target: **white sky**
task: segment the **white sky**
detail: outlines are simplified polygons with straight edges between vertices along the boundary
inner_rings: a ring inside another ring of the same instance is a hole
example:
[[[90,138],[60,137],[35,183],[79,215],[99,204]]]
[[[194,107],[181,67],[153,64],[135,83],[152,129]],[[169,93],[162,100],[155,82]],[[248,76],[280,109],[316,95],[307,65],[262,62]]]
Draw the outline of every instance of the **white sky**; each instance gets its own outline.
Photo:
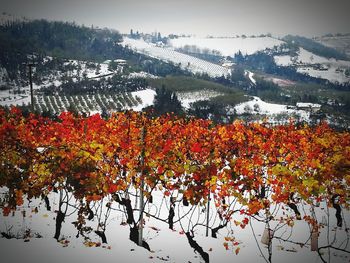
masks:
[[[114,28],[124,33],[128,32],[132,29],[147,32],[159,31],[164,34],[175,33],[222,36],[226,35],[271,33],[275,35],[296,34],[310,36],[321,35],[326,33],[349,32],[350,18],[350,0],[221,0],[9,0],[0,0],[0,11],[32,18],[46,18],[52,20],[74,21],[80,24]]]

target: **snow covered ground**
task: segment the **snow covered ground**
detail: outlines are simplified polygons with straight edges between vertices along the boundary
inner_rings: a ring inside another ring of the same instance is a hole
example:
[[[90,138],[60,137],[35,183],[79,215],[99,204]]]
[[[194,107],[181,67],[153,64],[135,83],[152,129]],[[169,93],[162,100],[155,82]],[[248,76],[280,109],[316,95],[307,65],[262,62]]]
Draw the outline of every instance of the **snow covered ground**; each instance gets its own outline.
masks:
[[[42,83],[40,84],[33,83],[33,90],[35,90],[53,85],[57,87],[62,84],[62,78],[65,74],[70,77],[75,81],[84,77],[91,78],[97,78],[107,76],[107,77],[116,72],[110,71],[107,63],[99,63],[101,64],[93,63],[95,67],[99,67],[99,70],[95,69],[88,66],[86,61],[69,60],[63,64],[66,67],[72,67],[76,68],[71,70],[67,70],[64,72],[58,71],[54,74],[47,76],[42,76]],[[9,83],[6,80],[7,71],[3,68],[0,68],[0,86],[4,85],[10,88],[5,90],[0,90],[0,105],[3,106],[19,105],[17,106],[28,105],[30,102],[30,93],[29,82],[28,80],[24,80],[23,84]],[[44,63],[47,63],[51,61],[53,57],[44,57]],[[22,92],[19,94],[13,94],[18,90]],[[123,70],[121,68],[116,71]],[[35,74],[35,67],[33,71]]]
[[[173,47],[178,48],[184,47],[186,45],[193,45],[198,47],[202,49],[206,49],[219,51],[223,56],[229,56],[233,57],[235,53],[238,53],[238,51],[241,51],[243,55],[250,55],[258,51],[266,50],[264,49],[268,48],[272,48],[280,45],[284,42],[274,38],[270,37],[250,37],[244,38],[240,37],[236,38],[207,38],[185,37],[171,39],[170,43]]]
[[[136,99],[137,97],[141,99],[142,101],[142,103],[137,105],[131,108],[135,111],[140,111],[144,108],[153,105],[154,97],[156,93],[154,90],[150,89],[146,89],[144,90],[143,90],[132,92],[132,96]]]
[[[133,72],[126,76],[128,78],[149,78],[156,79],[160,77],[154,75],[147,72],[142,71],[140,72]]]
[[[213,91],[207,91],[203,90],[205,91],[187,92],[179,92],[178,91],[177,96],[180,101],[182,106],[186,109],[190,108],[190,104],[195,102],[198,101],[205,100],[209,100],[217,96],[221,95],[223,94]],[[154,99],[154,97],[156,93],[154,90],[150,89],[147,89],[139,91],[131,92],[135,99],[137,97],[141,98],[142,102],[142,103],[136,106],[135,106],[131,108],[136,111],[140,111],[145,107],[153,105]]]
[[[348,33],[347,35],[327,36],[318,37],[314,39],[314,40],[319,42],[324,45],[329,47],[334,48],[339,51],[345,53],[349,58],[350,56],[350,36]]]
[[[68,62],[64,63],[65,66],[70,65],[77,67],[80,65],[81,69],[80,70],[74,69],[75,70],[69,72],[70,76],[73,76],[73,81],[84,76],[88,78],[98,78],[98,77],[110,74],[115,72],[109,70],[108,67],[108,63],[99,63],[101,64],[93,63],[96,67],[99,65],[100,69],[89,68],[86,62],[84,61],[70,60]]]
[[[14,93],[18,91],[18,88],[6,89],[11,85],[13,88],[15,84],[13,82],[9,83],[8,78],[8,74],[5,68],[0,67],[0,87],[3,87],[0,91],[0,105],[4,106],[13,105],[18,105],[27,104],[30,102],[29,93],[29,86],[25,89],[21,88],[22,89],[20,90],[24,92],[20,94],[16,94]]]
[[[298,56],[292,57],[288,55],[274,56],[274,59],[277,65],[286,66],[296,66],[298,72],[302,73],[318,78],[326,79],[331,82],[335,82],[342,83],[350,82],[350,77],[347,77],[344,73],[346,69],[350,68],[350,61],[330,59],[316,55],[302,48],[299,49]]]
[[[128,46],[137,52],[165,61],[171,62],[176,65],[180,64],[181,68],[186,69],[194,73],[206,73],[213,77],[219,77],[223,75],[230,75],[230,70],[226,68],[216,64],[191,56],[176,51],[172,48],[155,46],[155,44],[145,42],[144,40],[138,39],[132,39],[125,36],[121,45]]]
[[[25,93],[18,94],[14,94],[13,91],[14,90],[1,90],[0,93],[0,104],[1,106],[5,106],[18,105],[18,106],[27,105],[30,103],[30,98],[29,89],[27,89],[24,91]]]
[[[191,105],[190,104],[195,102],[198,101],[209,100],[222,94],[219,93],[214,91],[207,91],[203,90],[205,91],[187,92],[181,93],[177,93],[178,98],[181,102],[182,106],[187,109],[190,108]]]
[[[299,52],[297,57],[292,57],[288,55],[275,56],[275,62],[279,65],[285,66],[297,64],[331,64],[350,67],[350,61],[340,60],[338,60],[331,58],[330,59],[316,55],[311,52],[304,49],[305,48],[300,48]]]
[[[247,70],[245,70],[244,75],[247,76],[248,76],[248,77],[252,84],[253,83],[255,86],[256,84],[256,80],[254,78],[254,73]]]
[[[26,201],[14,214],[7,217],[0,214],[0,231],[11,234],[18,235],[29,233],[29,237],[22,239],[10,239],[0,238],[1,256],[2,260],[7,263],[24,262],[28,263],[47,262],[55,263],[70,262],[78,263],[95,262],[107,263],[114,262],[132,263],[147,262],[158,263],[162,262],[181,263],[185,262],[200,263],[204,262],[200,255],[191,248],[178,223],[174,227],[174,231],[169,229],[167,224],[154,218],[145,216],[144,238],[150,246],[151,251],[139,247],[129,239],[129,228],[122,213],[113,210],[108,218],[106,234],[108,244],[101,244],[97,247],[90,247],[81,236],[76,239],[77,231],[71,223],[77,219],[77,213],[70,207],[67,212],[72,214],[66,218],[62,226],[60,242],[56,241],[53,237],[55,229],[55,220],[56,214],[53,210],[58,209],[58,194],[52,193],[49,197],[53,211],[47,211],[42,200],[36,199],[30,203]],[[234,214],[234,216],[228,227],[219,231],[217,239],[205,236],[205,227],[199,227],[195,232],[195,240],[209,255],[211,263],[238,263],[265,262],[259,250],[257,244],[266,258],[268,248],[260,242],[265,228],[264,223],[253,220],[251,226],[247,225],[244,230],[234,224],[233,220],[241,220],[242,216]],[[310,251],[309,228],[308,224],[303,221],[296,221],[293,227],[283,227],[276,231],[274,235],[296,242],[306,242],[305,246],[274,239],[272,245],[272,262],[282,262],[286,263],[305,262],[320,263],[321,261],[316,252]],[[319,239],[319,246],[327,244],[327,233],[329,233],[331,241],[336,236],[335,246],[345,241],[347,236],[345,231],[346,225],[341,228],[336,228],[335,209],[326,207],[323,201],[320,207],[316,209],[316,216],[319,221],[324,223]],[[167,218],[169,201],[163,198],[162,192],[153,192],[154,202],[146,205],[145,212],[153,214],[161,208],[159,216]],[[332,263],[342,263],[349,262],[349,255],[332,250],[331,253]],[[193,210],[193,222],[205,223],[206,213],[199,207]],[[236,247],[229,246],[227,251],[223,245],[227,236],[233,236],[237,242],[240,252],[236,255],[235,251]],[[217,214],[215,206],[211,202],[210,209],[210,222],[213,223]],[[303,215],[310,213],[307,205],[299,203],[298,208]],[[177,217],[188,209],[178,205],[175,211]],[[95,229],[98,223],[96,216],[92,221],[87,221],[87,225]],[[350,213],[343,209],[344,222],[350,222]],[[92,232],[89,239],[93,242],[99,242],[100,238]],[[187,228],[188,217],[184,218],[182,227]],[[279,220],[270,222],[273,228],[279,225]],[[328,252],[324,249],[324,256],[328,259]],[[113,203],[112,208],[118,209],[118,205]],[[294,213],[287,209],[286,213]],[[136,217],[138,212],[134,211]]]
[[[326,70],[318,70],[312,67],[306,67],[298,67],[297,70],[298,72],[309,75],[310,76],[318,78],[326,79],[333,83],[337,82],[341,84],[342,83],[348,83],[350,82],[350,78],[345,76],[342,71],[338,71],[336,67],[331,67]]]
[[[294,116],[299,116],[301,120],[309,121],[310,115],[310,113],[303,110],[290,109],[285,105],[269,103],[263,101],[258,97],[253,97],[253,99],[249,101],[245,102],[242,103],[234,107],[234,111],[235,110],[237,114],[251,113],[252,114],[259,114],[268,115],[268,116],[273,118],[274,115],[282,114],[286,114],[291,117]]]

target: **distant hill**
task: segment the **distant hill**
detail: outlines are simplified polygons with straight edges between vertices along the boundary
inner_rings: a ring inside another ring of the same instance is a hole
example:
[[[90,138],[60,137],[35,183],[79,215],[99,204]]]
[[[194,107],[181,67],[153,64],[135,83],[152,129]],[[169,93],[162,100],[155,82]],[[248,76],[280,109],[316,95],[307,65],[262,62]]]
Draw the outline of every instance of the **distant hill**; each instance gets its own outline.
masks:
[[[122,36],[116,31],[107,29],[87,28],[89,27],[79,26],[74,23],[62,22],[51,22],[44,20],[32,20],[28,21],[12,20],[0,23],[0,65],[6,69],[10,76],[14,74],[20,70],[23,64],[28,62],[29,57],[33,58],[32,54],[36,57],[43,57],[47,56],[101,62],[108,58],[124,57],[125,52],[125,48],[117,44],[122,40]]]
[[[350,57],[350,33],[346,34],[338,34],[334,35],[330,34],[320,37],[315,38],[315,42],[316,41],[328,47],[334,48],[334,49],[338,50],[338,51],[346,54],[349,59]]]
[[[334,58],[340,60],[346,60],[347,58],[346,54],[343,53],[331,47],[328,47],[311,39],[304,37],[298,36],[288,35],[283,38],[283,40],[290,44],[296,45],[301,47],[308,51],[309,51],[319,56],[321,56],[327,58]]]
[[[33,20],[31,21],[9,21],[0,25],[0,42],[2,53],[9,50],[22,52],[28,54],[33,53],[45,53],[49,55],[63,56],[75,59],[91,59],[100,60],[109,55],[115,55],[118,50],[115,45],[122,40],[122,36],[116,31],[108,29],[97,29],[79,26],[74,23],[62,22],[50,22],[46,20]]]

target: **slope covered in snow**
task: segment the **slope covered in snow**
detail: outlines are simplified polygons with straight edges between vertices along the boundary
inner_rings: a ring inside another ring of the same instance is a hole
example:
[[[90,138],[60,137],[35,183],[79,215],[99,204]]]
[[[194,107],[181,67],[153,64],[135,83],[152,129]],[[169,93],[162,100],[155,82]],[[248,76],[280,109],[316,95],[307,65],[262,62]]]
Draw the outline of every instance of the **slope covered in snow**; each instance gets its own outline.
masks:
[[[226,68],[216,64],[191,56],[176,51],[172,48],[164,47],[160,47],[154,44],[145,42],[144,40],[138,39],[132,39],[125,36],[122,45],[129,47],[137,52],[165,61],[171,62],[177,65],[178,64],[184,69],[186,69],[194,73],[205,73],[213,77],[219,77],[223,75],[230,75],[230,70]]]
[[[316,55],[302,48],[300,48],[297,56],[293,57],[289,55],[282,55],[274,56],[274,59],[277,65],[284,66],[295,66],[298,72],[303,73],[309,75],[313,77],[325,79],[331,82],[345,83],[350,82],[350,76],[346,76],[345,71],[350,69],[350,61],[342,60],[330,59]]]
[[[258,51],[266,50],[264,49],[269,48],[273,48],[274,46],[278,46],[284,42],[274,38],[270,37],[250,37],[244,38],[240,37],[236,38],[207,38],[185,37],[181,37],[170,40],[170,44],[174,47],[179,48],[183,47],[187,45],[189,46],[193,45],[198,47],[202,49],[206,49],[219,51],[223,56],[229,56],[233,57],[236,52],[241,51],[243,55],[250,55]]]
[[[190,108],[191,105],[190,104],[198,101],[209,100],[217,96],[222,95],[221,93],[214,91],[207,90],[203,90],[203,91],[190,92],[186,92],[180,93],[182,92],[177,93],[178,98],[180,101],[183,107],[187,109]]]
[[[146,89],[144,90],[136,91],[131,93],[132,95],[135,99],[140,98],[142,102],[141,103],[131,108],[135,111],[140,111],[144,108],[153,105],[154,98],[156,93],[154,90],[150,89]]]
[[[287,114],[289,116],[298,115],[303,120],[308,121],[309,119],[309,113],[303,110],[290,109],[287,105],[278,104],[270,103],[263,101],[258,97],[253,97],[253,99],[249,101],[245,102],[242,103],[234,107],[234,111],[235,110],[237,114],[242,114],[246,113],[255,114],[260,114],[267,115],[271,117],[273,117],[273,115],[283,114]]]

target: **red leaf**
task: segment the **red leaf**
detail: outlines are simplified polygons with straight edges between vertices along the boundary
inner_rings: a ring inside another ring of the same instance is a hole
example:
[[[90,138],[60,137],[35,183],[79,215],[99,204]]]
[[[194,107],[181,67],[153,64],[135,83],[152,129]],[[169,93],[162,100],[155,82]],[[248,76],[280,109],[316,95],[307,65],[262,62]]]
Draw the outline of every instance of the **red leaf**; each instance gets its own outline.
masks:
[[[198,153],[202,151],[202,147],[201,146],[199,143],[196,143],[192,145],[191,150],[193,152],[197,152]]]
[[[242,221],[246,226],[249,222],[249,219],[248,218],[244,218],[244,220]]]
[[[172,141],[171,140],[167,140],[165,143],[163,150],[164,153],[166,153],[171,149]]]
[[[161,166],[159,166],[157,170],[158,175],[159,174],[163,174],[164,172],[164,168]]]
[[[196,181],[200,181],[201,177],[202,176],[198,173],[194,173],[193,175],[193,179]]]
[[[118,188],[117,185],[113,184],[112,183],[109,187],[109,191],[108,189],[109,193],[115,193],[116,192]]]

